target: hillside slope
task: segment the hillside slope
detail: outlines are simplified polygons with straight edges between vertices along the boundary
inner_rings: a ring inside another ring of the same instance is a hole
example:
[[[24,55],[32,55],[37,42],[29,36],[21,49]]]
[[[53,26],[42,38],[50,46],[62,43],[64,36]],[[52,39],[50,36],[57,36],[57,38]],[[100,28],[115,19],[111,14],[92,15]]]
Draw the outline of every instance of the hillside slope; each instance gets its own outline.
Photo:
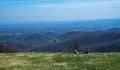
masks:
[[[89,48],[90,50],[90,52],[119,52],[120,50],[120,42],[119,44],[120,40],[120,33],[118,32],[104,32],[106,33],[95,34],[95,33],[80,35],[80,37],[78,33],[76,37],[76,33],[75,36],[71,35],[73,36],[68,35],[70,36],[66,35],[70,38],[64,37],[64,40],[60,42],[53,44],[46,45],[44,46],[36,47],[30,50],[31,51],[38,52],[40,51],[45,52],[43,51],[48,52],[46,51],[53,52],[70,52],[72,50],[71,46],[72,48],[74,39],[77,39],[80,47],[81,49],[85,48]]]
[[[1,40],[0,42],[4,43],[5,45],[14,50],[22,52],[26,52],[30,51],[35,52],[69,52],[73,49],[70,48],[73,46],[73,42],[76,38],[78,41],[79,45],[81,49],[88,48],[90,49],[90,52],[119,52],[120,50],[120,28],[113,28],[108,30],[92,31],[93,32],[89,31],[72,31],[62,34],[54,34],[54,32],[42,33],[33,33],[25,35],[24,34],[19,36],[14,36],[14,39],[12,35],[12,38],[8,38],[8,40],[6,40],[7,38],[7,36],[5,36],[5,40]]]
[[[3,45],[0,45],[0,53],[7,53],[16,52],[16,51],[7,47]]]

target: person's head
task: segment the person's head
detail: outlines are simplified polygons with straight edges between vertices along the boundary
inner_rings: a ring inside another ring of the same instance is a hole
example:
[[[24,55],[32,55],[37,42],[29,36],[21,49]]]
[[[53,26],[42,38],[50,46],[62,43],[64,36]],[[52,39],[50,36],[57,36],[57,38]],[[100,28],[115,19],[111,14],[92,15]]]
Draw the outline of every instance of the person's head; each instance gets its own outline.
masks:
[[[87,50],[88,50],[88,48],[84,48]]]

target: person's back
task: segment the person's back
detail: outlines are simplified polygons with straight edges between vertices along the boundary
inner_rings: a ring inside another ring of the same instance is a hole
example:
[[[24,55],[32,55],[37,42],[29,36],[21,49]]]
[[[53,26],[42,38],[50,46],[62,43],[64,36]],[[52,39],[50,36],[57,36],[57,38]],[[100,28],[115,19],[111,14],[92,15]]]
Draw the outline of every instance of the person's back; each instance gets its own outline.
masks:
[[[83,50],[84,54],[88,54],[89,52],[89,50],[90,49],[86,48]]]

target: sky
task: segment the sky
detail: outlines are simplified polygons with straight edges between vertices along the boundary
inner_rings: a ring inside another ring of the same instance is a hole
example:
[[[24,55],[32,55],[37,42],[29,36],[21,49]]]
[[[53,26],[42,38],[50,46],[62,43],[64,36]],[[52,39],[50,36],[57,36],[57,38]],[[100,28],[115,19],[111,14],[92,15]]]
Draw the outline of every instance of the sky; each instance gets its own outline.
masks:
[[[0,0],[0,22],[31,22],[48,21],[60,21],[77,20],[88,20],[105,19],[113,19],[120,18],[120,0]]]

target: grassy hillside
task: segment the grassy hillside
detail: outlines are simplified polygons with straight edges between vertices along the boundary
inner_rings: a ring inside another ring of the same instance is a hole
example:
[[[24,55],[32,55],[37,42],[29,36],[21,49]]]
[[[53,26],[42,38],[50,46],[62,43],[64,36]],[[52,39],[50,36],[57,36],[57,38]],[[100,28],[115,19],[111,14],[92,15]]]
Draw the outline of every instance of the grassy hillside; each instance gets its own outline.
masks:
[[[0,56],[0,70],[120,70],[120,53],[93,53],[89,54],[85,55],[87,54],[82,54],[78,55],[66,53],[1,53]]]

